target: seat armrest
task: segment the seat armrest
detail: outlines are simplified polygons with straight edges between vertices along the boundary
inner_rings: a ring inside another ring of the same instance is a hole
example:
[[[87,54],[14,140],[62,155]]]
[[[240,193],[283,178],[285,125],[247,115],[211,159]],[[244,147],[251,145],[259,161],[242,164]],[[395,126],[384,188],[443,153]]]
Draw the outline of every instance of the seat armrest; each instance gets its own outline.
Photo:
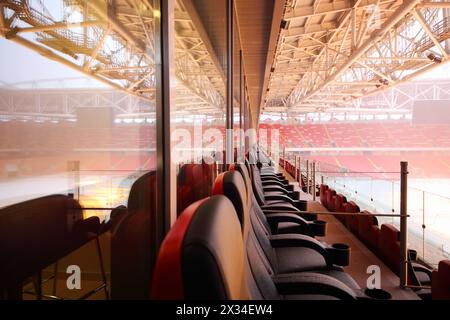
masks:
[[[283,173],[280,173],[271,171],[263,170],[261,173],[262,176],[269,176],[280,177],[284,177]]]
[[[274,185],[279,186],[284,188],[288,185],[284,184],[278,180],[267,179],[263,179],[265,180],[262,180],[262,185],[265,186],[270,186]]]
[[[276,203],[278,204],[273,204],[269,205],[261,206],[261,209],[264,211],[280,211],[280,213],[288,212],[296,213],[300,213],[301,211],[299,210],[291,204],[289,203]]]
[[[295,201],[293,200],[289,197],[285,195],[265,195],[265,200],[271,201],[274,200],[281,200],[289,203],[293,205],[294,205]]]
[[[343,283],[334,278],[327,275],[309,272],[301,272],[303,273],[281,274],[272,277],[279,294],[284,295],[310,294],[327,295],[340,299],[351,300],[356,300],[357,296],[354,291]]]
[[[294,213],[270,213],[272,214],[267,214],[266,217],[269,222],[277,223],[286,222],[292,222],[307,226],[309,222],[305,220],[305,219]]]
[[[284,179],[276,178],[278,177],[268,176],[261,176],[261,181],[264,182],[275,182],[280,183],[284,185],[285,185],[289,184],[289,180],[282,178]]]
[[[288,190],[282,185],[275,183],[265,183],[267,184],[263,184],[263,190],[266,191],[277,191],[288,192]],[[272,190],[268,190],[268,188],[274,189]]]
[[[332,267],[333,263],[331,256],[328,251],[326,246],[324,244],[310,236],[298,234],[281,234],[279,235],[272,235],[270,238],[271,245],[275,248],[280,247],[306,247],[314,250],[322,255],[326,262],[328,267]]]

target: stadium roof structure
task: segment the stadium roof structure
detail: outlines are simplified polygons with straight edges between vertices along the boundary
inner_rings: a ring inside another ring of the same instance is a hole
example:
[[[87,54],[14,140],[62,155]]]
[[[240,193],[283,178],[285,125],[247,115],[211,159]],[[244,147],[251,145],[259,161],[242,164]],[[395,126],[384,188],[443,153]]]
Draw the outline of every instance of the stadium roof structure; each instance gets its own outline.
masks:
[[[235,5],[250,105],[256,122],[260,113],[283,113],[295,115],[339,109],[361,112],[374,107],[363,104],[364,98],[394,87],[449,61],[450,47],[450,1],[408,0],[291,0],[282,1],[235,0]],[[101,0],[61,0],[58,8],[54,7],[57,2],[8,0],[0,0],[0,35],[111,86],[151,101],[155,99],[156,88],[154,22],[159,13],[150,0],[116,0],[112,2]],[[198,113],[224,116],[226,79],[222,56],[213,49],[219,42],[204,23],[202,7],[217,5],[215,1],[189,0],[175,0],[175,57],[177,85],[183,92],[183,101],[178,101],[177,111],[186,114]],[[223,13],[220,8],[211,12]]]
[[[362,99],[403,83],[448,61],[450,52],[450,22],[449,15],[450,1],[392,0],[310,0],[306,1],[290,0],[285,7],[272,67],[267,75],[268,80],[265,88],[262,106],[263,112],[284,112],[292,114],[299,114],[313,112],[325,112],[329,109],[344,108],[348,110],[362,108]]]
[[[6,38],[22,45],[111,86],[151,101],[155,100],[155,56],[154,19],[158,17],[158,9],[153,7],[151,1],[121,0],[114,1],[114,10],[110,9],[111,4],[105,1],[61,0],[61,7],[55,6],[55,2],[6,0],[0,2],[0,28]],[[175,54],[177,89],[183,90],[183,97],[190,104],[181,104],[185,112],[223,113],[225,85],[223,79],[223,72],[216,56],[212,50],[194,7],[189,5],[190,1],[176,1],[175,14]]]

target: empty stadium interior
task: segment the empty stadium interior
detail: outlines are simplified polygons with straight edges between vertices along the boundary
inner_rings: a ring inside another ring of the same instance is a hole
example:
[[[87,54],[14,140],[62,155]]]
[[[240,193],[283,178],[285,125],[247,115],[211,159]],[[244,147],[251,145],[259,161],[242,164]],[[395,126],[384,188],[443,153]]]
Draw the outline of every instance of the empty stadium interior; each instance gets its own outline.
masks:
[[[211,300],[435,300],[450,299],[450,66],[450,0],[207,0],[0,0],[0,300],[129,300]]]

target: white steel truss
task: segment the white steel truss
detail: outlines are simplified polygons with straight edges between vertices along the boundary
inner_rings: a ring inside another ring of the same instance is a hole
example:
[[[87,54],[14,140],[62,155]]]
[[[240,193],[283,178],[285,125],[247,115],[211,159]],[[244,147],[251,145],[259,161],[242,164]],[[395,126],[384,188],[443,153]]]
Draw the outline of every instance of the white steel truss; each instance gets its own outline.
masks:
[[[49,2],[38,0],[0,0],[0,35],[36,51],[42,55],[71,67],[115,88],[154,102],[156,84],[155,75],[155,37],[154,16],[160,14],[153,7],[153,0],[64,0]],[[186,111],[195,110],[204,105],[209,105],[208,112],[221,113],[224,105],[224,94],[225,86],[223,77],[213,52],[207,49],[207,41],[200,34],[191,18],[192,9],[189,15],[182,1],[177,0],[175,11],[175,56],[177,85],[183,94],[190,96],[191,104],[184,106]]]
[[[349,101],[348,103],[333,107],[325,107],[320,104],[305,104],[294,109],[290,109],[286,107],[266,107],[264,113],[267,115],[285,113],[294,116],[301,114],[316,113],[366,115],[383,115],[381,114],[390,115],[394,114],[401,115],[412,115],[413,108],[416,101],[432,101],[439,100],[450,101],[450,80],[417,80],[406,83],[403,83],[373,95]]]
[[[450,47],[450,20],[449,15],[450,1],[400,0],[314,0],[305,1],[294,0],[288,1],[274,63],[270,77],[269,89],[265,98],[265,111],[272,111],[278,108],[295,112],[308,112],[312,109],[323,110],[330,108],[359,106],[363,98],[380,92],[411,80],[417,76],[449,61]]]

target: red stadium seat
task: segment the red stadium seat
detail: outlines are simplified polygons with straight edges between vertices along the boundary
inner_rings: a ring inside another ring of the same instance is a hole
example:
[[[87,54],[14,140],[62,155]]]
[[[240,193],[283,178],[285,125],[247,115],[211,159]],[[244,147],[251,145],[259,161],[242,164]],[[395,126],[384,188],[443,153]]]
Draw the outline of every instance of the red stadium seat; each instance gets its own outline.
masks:
[[[357,216],[358,222],[357,221],[358,227],[358,231],[357,236],[372,252],[377,253],[378,251],[378,246],[380,230],[378,226],[378,222],[375,216],[371,215],[371,213],[367,211],[363,211],[361,216]]]
[[[335,203],[334,199],[336,195],[336,191],[332,189],[328,189],[326,192],[327,196],[327,209],[332,212],[336,211],[335,210]]]
[[[382,224],[379,234],[379,239],[378,243],[379,255],[383,261],[392,271],[398,275],[400,271],[400,251],[399,232],[397,228],[392,225],[388,224]]]
[[[345,205],[347,201],[346,197],[340,194],[338,194],[333,198],[335,198],[334,205],[334,211],[337,212],[345,212]],[[345,218],[345,216],[341,215],[339,215],[337,216],[338,220],[343,221]]]
[[[177,212],[179,214],[192,203],[196,201],[211,195],[212,189],[216,174],[216,165],[203,163],[204,164],[186,164],[181,167],[178,177],[177,196]]]
[[[151,282],[152,271],[156,260],[157,247],[157,243],[152,240],[150,249],[142,244],[162,230],[162,226],[157,223],[155,206],[156,200],[156,172],[152,171],[147,173],[134,182],[130,192],[127,209],[122,215],[113,225],[112,230],[111,253],[111,293],[113,299],[147,299],[150,295],[150,289],[148,284]],[[129,277],[131,273],[134,277]]]
[[[320,187],[320,200],[323,206],[326,207],[327,207],[327,190],[330,188],[327,185],[323,184],[321,184]]]
[[[344,220],[344,222],[346,226],[353,234],[358,235],[359,229],[359,225],[358,227],[359,221],[359,216],[346,216]],[[345,212],[352,213],[359,213],[360,209],[358,205],[352,201],[351,201],[346,204],[345,208]]]
[[[444,260],[439,262],[438,269],[437,271],[433,271],[432,276],[432,300],[450,300],[450,260]]]

